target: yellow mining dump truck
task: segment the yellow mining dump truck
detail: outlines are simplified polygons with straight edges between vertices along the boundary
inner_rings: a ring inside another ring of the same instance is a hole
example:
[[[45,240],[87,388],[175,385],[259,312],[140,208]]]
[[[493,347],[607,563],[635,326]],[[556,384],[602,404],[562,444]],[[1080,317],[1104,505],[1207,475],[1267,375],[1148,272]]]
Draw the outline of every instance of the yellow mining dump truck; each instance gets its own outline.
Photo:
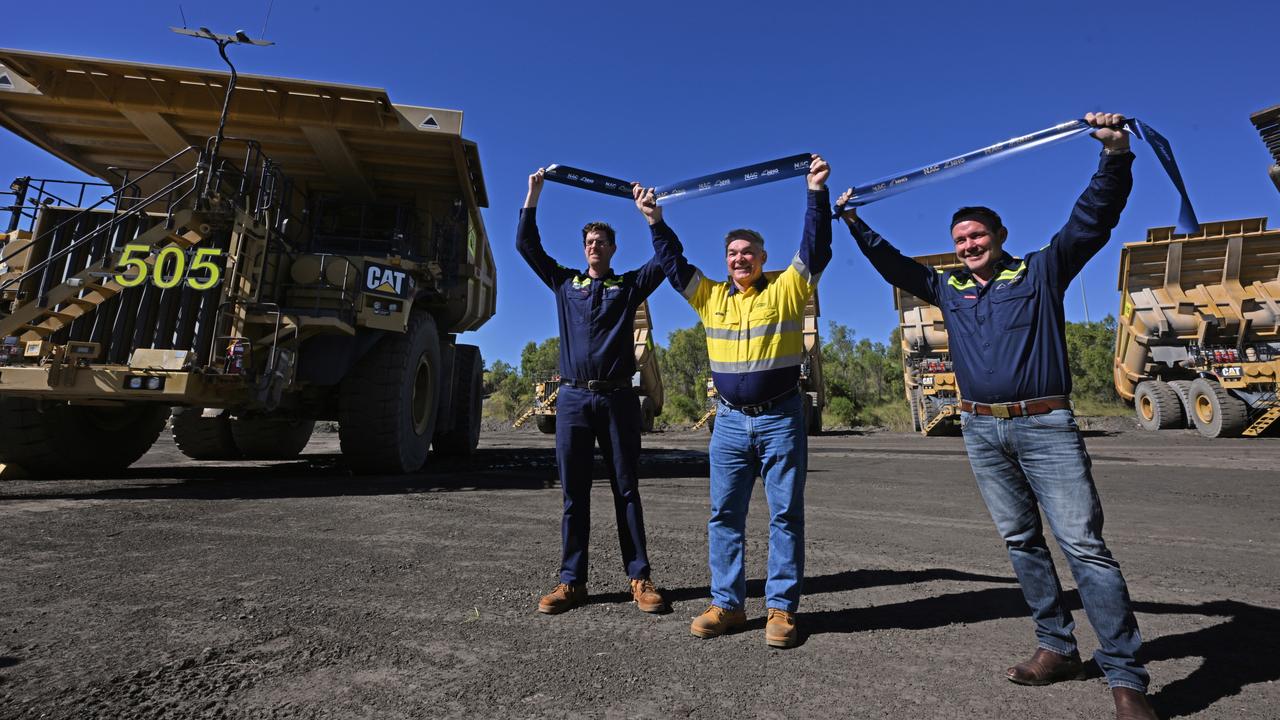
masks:
[[[955,434],[959,431],[958,390],[949,349],[947,331],[939,308],[895,287],[894,304],[898,312],[905,393],[911,411],[914,430],[927,436]],[[934,254],[915,257],[916,261],[941,270],[960,266],[954,254]]]
[[[652,432],[656,418],[662,411],[664,404],[664,391],[659,368],[653,349],[652,330],[647,300],[640,304],[636,311],[634,325],[634,348],[637,371],[632,381],[640,402],[642,432]],[[514,424],[515,428],[521,426],[529,417],[533,417],[539,430],[547,434],[555,434],[556,399],[561,385],[559,375],[550,377],[534,379],[534,404]]]
[[[818,325],[820,313],[818,295],[816,288],[806,304],[803,331],[804,356],[800,369],[800,390],[806,395],[807,403],[805,414],[807,435],[819,435],[822,431],[822,414],[825,408],[825,387],[822,364],[822,346]],[[709,431],[714,431],[715,417],[719,394],[710,376],[706,382],[707,411],[691,428],[696,429],[706,426]]]
[[[1280,230],[1267,230],[1265,217],[1203,224],[1198,234],[1175,234],[1172,227],[1150,229],[1146,241],[1122,246],[1119,282],[1121,305],[1115,350],[1114,380],[1118,394],[1133,403],[1139,424],[1149,430],[1193,426],[1207,437],[1258,435],[1280,419],[1277,384],[1280,373]]]
[[[382,89],[268,77],[192,69],[0,49],[0,125],[99,181],[93,183],[20,177],[11,186],[8,226],[0,250],[0,461],[40,476],[91,475],[120,471],[140,457],[157,438],[173,408],[172,434],[183,453],[198,459],[287,458],[301,452],[317,419],[338,420],[342,453],[357,472],[404,473],[423,467],[431,444],[441,453],[471,453],[479,438],[482,360],[478,348],[456,342],[457,334],[480,327],[495,311],[495,268],[479,210],[488,204],[476,145],[461,136],[461,111],[395,104]]]

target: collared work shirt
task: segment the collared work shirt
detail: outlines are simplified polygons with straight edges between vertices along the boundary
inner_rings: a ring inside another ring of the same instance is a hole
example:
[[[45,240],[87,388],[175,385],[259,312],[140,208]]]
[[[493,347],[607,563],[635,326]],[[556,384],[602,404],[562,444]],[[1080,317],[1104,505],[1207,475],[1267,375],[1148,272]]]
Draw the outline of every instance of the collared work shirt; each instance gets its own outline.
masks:
[[[735,405],[753,405],[773,398],[797,386],[804,356],[803,335],[805,306],[831,256],[831,228],[827,214],[828,192],[809,192],[804,231],[799,251],[785,270],[764,273],[754,285],[741,293],[732,281],[712,282],[685,259],[681,243],[673,230],[662,221],[651,227],[656,255],[672,284],[692,305],[705,327],[710,365],[717,390],[725,400]]]
[[[544,250],[536,224],[536,208],[523,208],[520,214],[517,235],[517,249],[537,275],[555,293],[560,337],[560,372],[564,377],[579,380],[630,380],[636,370],[634,340],[634,321],[636,308],[663,282],[664,274],[655,257],[639,268],[616,276],[612,270],[605,277],[593,278],[585,271],[567,268],[556,263]]]
[[[996,275],[983,286],[965,269],[938,272],[903,255],[859,218],[851,229],[861,251],[886,281],[942,309],[959,389],[964,398],[981,403],[999,403],[1070,394],[1072,382],[1066,346],[1063,296],[1070,282],[1109,239],[1125,205],[1132,186],[1132,153],[1104,155],[1089,185],[1077,201],[1066,224],[1044,248],[1020,258],[1005,255],[998,261]]]

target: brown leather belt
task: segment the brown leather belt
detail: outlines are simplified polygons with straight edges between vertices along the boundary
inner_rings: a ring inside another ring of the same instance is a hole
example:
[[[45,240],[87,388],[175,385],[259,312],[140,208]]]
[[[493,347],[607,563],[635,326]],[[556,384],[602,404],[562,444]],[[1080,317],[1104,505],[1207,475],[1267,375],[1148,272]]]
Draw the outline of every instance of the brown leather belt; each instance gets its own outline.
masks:
[[[960,400],[959,407],[962,412],[971,412],[975,414],[1004,418],[1038,415],[1061,409],[1070,409],[1070,400],[1063,396],[1053,396],[1051,397],[1037,398],[1020,402],[989,404],[972,402],[967,400]]]

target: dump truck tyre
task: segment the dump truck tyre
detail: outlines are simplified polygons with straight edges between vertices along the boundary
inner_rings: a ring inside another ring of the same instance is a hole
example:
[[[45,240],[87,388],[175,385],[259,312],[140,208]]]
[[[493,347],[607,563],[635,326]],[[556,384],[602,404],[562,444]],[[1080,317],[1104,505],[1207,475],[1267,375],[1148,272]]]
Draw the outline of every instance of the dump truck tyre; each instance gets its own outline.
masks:
[[[1182,404],[1177,391],[1166,382],[1155,380],[1139,382],[1135,390],[1134,397],[1135,415],[1139,425],[1145,430],[1154,431],[1176,428],[1184,424]]]
[[[1183,423],[1181,427],[1190,428],[1194,428],[1193,413],[1193,408],[1191,402],[1191,389],[1192,381],[1188,380],[1173,380],[1168,382],[1170,386],[1178,395],[1181,405],[1183,413]]]
[[[536,415],[534,420],[539,431],[545,434],[555,435],[556,429],[556,415]]]
[[[199,460],[234,460],[242,457],[232,434],[230,414],[224,411],[213,417],[203,417],[203,407],[175,407],[172,412],[171,430],[175,443],[181,452],[189,458]]]
[[[267,415],[248,415],[230,420],[229,427],[236,447],[244,459],[253,460],[289,460],[297,457],[307,445],[312,435],[315,423],[314,419]]]
[[[1198,431],[1204,436],[1212,438],[1238,436],[1246,426],[1248,417],[1248,408],[1245,403],[1232,395],[1216,381],[1203,378],[1199,378],[1192,382],[1191,391],[1192,418]]]
[[[922,410],[923,400],[919,388],[913,388],[910,404],[913,429],[914,432],[923,432],[924,420],[922,416]]]
[[[483,362],[478,346],[460,344],[455,346],[454,358],[456,383],[453,389],[455,423],[453,429],[438,433],[433,440],[433,446],[436,452],[447,455],[463,456],[473,454],[477,448],[481,431]]]
[[[360,473],[409,473],[421,469],[426,462],[435,426],[440,377],[440,342],[434,319],[426,313],[416,312],[411,315],[404,333],[386,335],[363,357],[341,383],[339,394],[339,437],[341,450],[347,463]]]
[[[653,432],[656,416],[654,402],[650,396],[641,395],[639,399],[641,414],[641,433],[649,433]]]
[[[102,476],[120,473],[144,455],[159,437],[170,412],[167,406],[140,403],[117,407],[47,405],[41,413],[38,400],[23,398],[0,398],[0,463],[17,465],[31,476],[44,478]]]

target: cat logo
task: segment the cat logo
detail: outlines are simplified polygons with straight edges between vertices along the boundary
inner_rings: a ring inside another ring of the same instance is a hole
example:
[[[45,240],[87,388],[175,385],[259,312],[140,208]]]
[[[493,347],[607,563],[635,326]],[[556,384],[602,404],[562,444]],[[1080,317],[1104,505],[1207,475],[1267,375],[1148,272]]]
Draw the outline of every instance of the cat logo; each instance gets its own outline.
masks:
[[[365,291],[400,297],[407,297],[407,292],[412,283],[405,272],[394,268],[373,263],[368,263],[366,270],[365,283]]]

